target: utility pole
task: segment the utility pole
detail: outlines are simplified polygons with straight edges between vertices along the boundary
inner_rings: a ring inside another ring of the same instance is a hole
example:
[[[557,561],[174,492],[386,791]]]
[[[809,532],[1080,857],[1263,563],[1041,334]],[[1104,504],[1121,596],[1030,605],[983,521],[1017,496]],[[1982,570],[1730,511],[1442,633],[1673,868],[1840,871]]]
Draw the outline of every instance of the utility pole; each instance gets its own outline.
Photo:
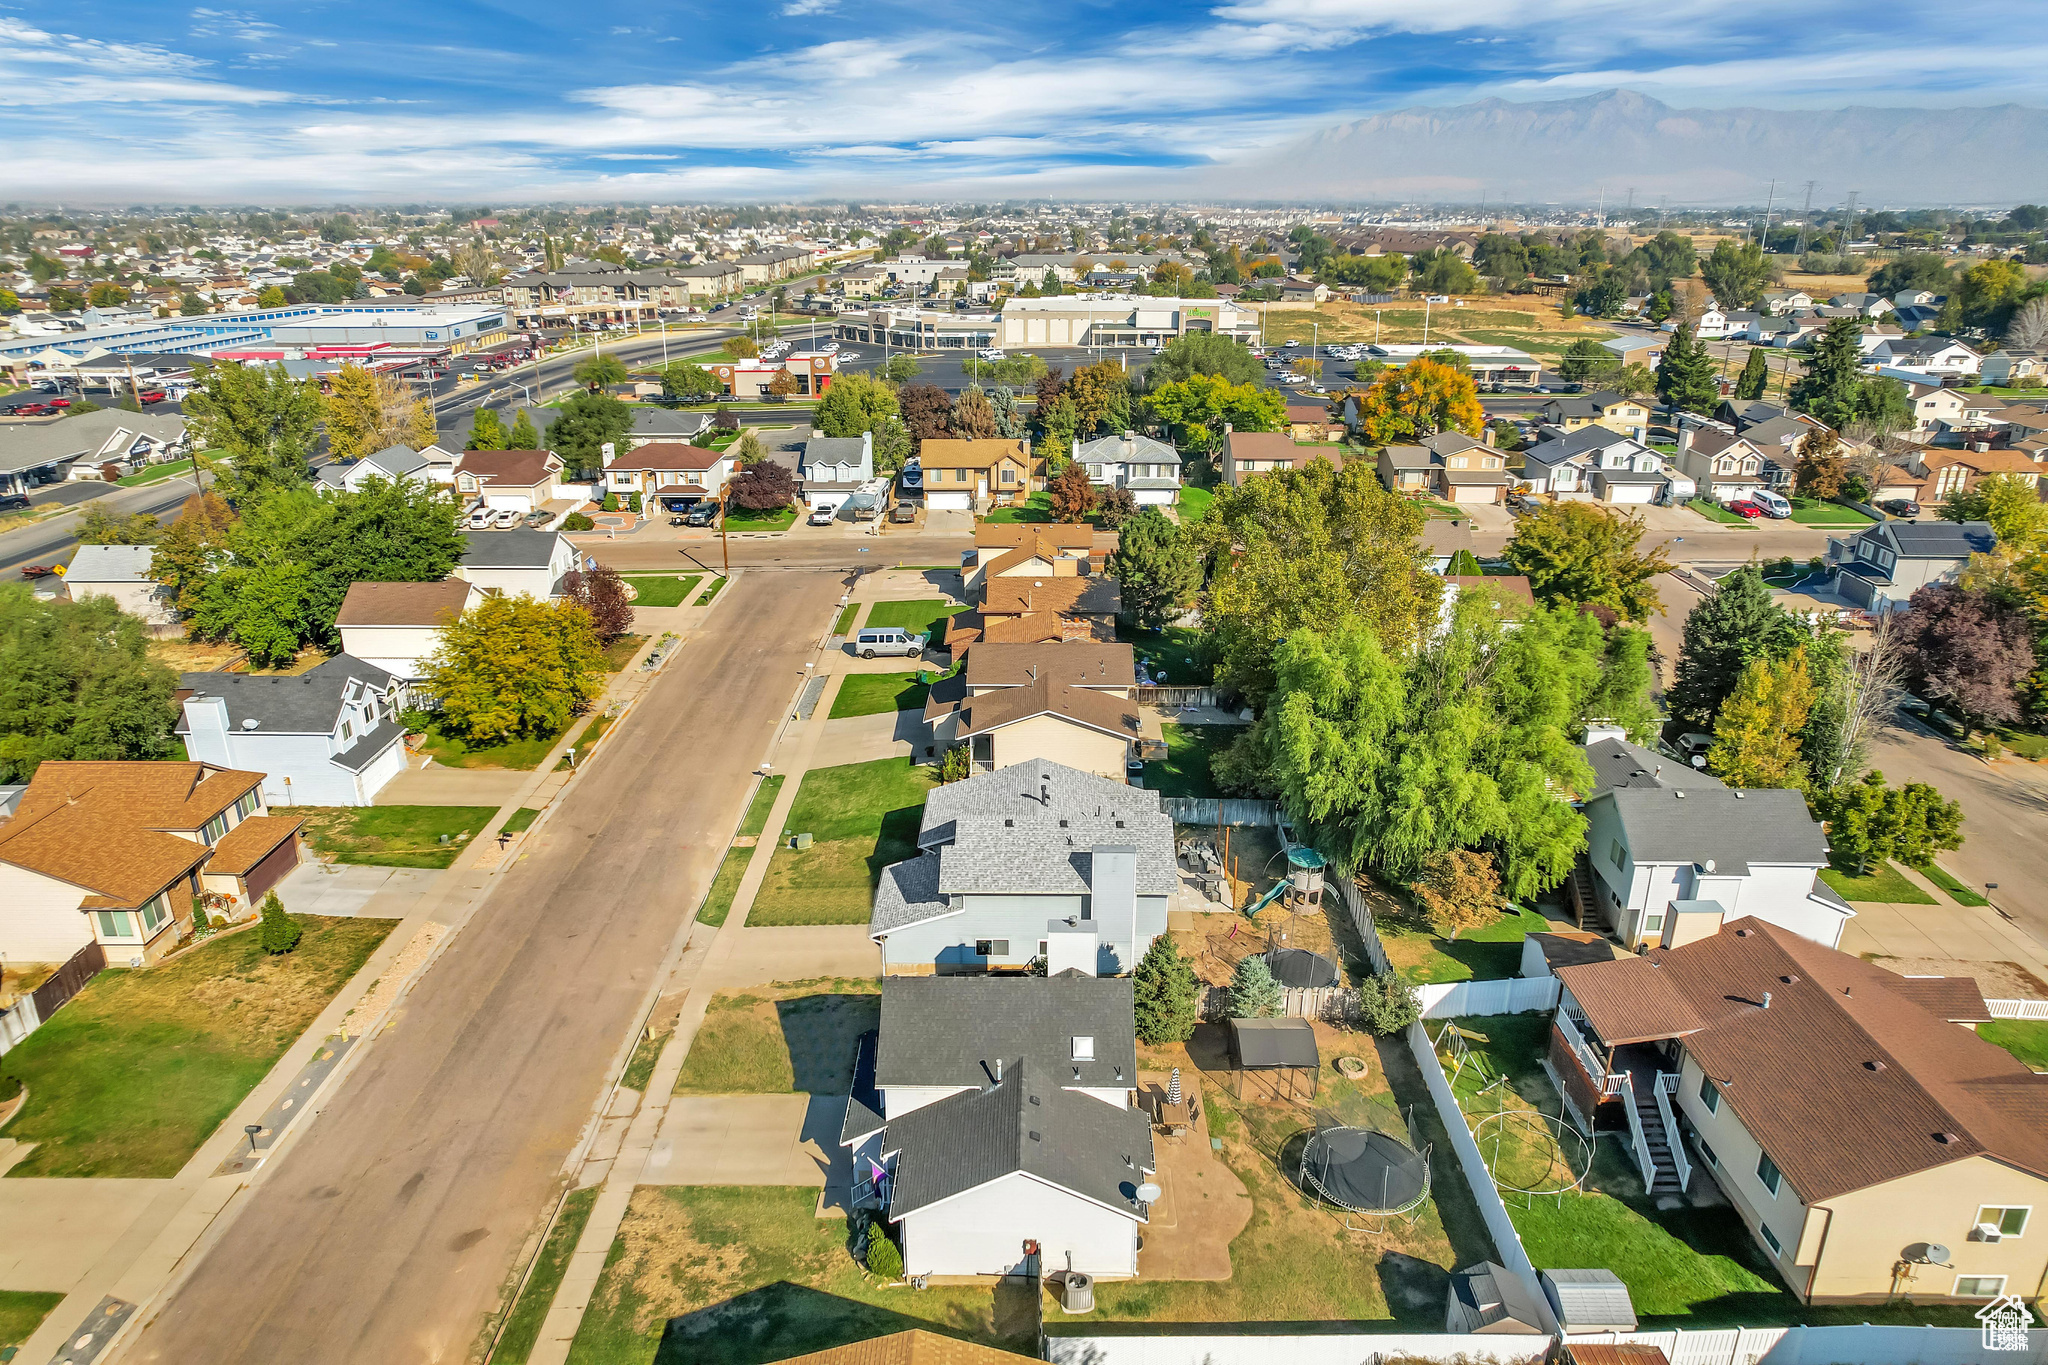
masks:
[[[1805,184],[1805,196],[1800,230],[1795,248],[1795,256],[1804,256],[1811,224],[1811,206],[1813,190],[1818,182],[1810,178]]]
[[[1763,250],[1768,251],[1768,235],[1775,198],[1775,178],[1770,183],[1769,195],[1767,199],[1767,209],[1760,244]]]
[[[1597,218],[1599,226],[1603,231],[1606,225],[1604,211],[1604,200],[1605,190],[1603,185],[1600,192],[1599,204]]]
[[[1855,239],[1855,224],[1859,191],[1852,191],[1848,193],[1845,209],[1844,235],[1840,247],[1846,253],[1850,242]]]

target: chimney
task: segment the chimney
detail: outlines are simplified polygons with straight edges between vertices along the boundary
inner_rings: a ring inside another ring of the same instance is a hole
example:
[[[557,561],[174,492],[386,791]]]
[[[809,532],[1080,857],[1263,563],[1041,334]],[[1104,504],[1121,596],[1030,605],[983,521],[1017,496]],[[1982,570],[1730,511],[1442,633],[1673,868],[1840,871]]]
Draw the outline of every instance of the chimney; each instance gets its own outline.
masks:
[[[1129,949],[1135,956],[1144,946],[1138,943],[1136,893],[1136,851],[1133,845],[1094,845],[1090,851],[1090,914],[1098,934],[1114,942],[1128,934]]]
[[[1689,451],[1691,444],[1691,429],[1681,418],[1677,438],[1677,453],[1681,456]]]
[[[1485,425],[1482,430],[1481,440],[1484,445],[1492,447],[1497,443],[1494,428],[1490,425]]]

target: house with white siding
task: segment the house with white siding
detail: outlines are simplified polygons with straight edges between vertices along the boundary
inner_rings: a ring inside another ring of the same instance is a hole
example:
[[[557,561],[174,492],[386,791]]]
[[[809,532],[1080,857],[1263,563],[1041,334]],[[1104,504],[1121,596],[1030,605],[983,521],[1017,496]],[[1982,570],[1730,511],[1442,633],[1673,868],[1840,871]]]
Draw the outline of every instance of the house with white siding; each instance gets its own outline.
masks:
[[[1166,442],[1127,431],[1086,442],[1076,439],[1072,447],[1072,461],[1086,469],[1091,483],[1102,488],[1123,488],[1129,490],[1138,505],[1170,506],[1177,500],[1181,484],[1182,460],[1174,446]]]
[[[399,717],[401,684],[390,672],[344,653],[299,676],[276,676],[233,673],[186,673],[179,682],[183,715],[176,728],[192,757],[216,764],[260,770],[263,774],[262,800],[271,805],[359,806],[371,804],[376,793],[405,767],[404,726]]]
[[[894,1226],[907,1275],[1008,1275],[1026,1269],[1027,1243],[1036,1243],[1041,1264],[1112,1279],[1136,1276],[1139,1239],[1149,1219],[1155,1161],[1148,1115],[1132,1103],[1137,1074],[1132,983],[1095,977],[1082,970],[1059,970],[1046,977],[884,979],[880,1031],[863,1039],[841,1138],[854,1157],[856,1205],[872,1208]]]
[[[426,659],[440,647],[443,630],[486,597],[483,589],[460,578],[421,583],[381,583],[359,582],[351,584],[338,613],[336,622],[345,655],[359,659],[394,676],[402,684],[419,680]]]
[[[490,595],[527,595],[543,601],[562,595],[562,578],[579,565],[579,555],[566,537],[556,532],[524,528],[463,531],[466,547],[453,572],[454,577],[473,583]]]
[[[64,583],[71,600],[82,601],[95,596],[111,598],[122,611],[139,618],[157,634],[166,633],[178,622],[170,590],[150,576],[150,568],[154,551],[150,545],[81,545],[66,571]]]

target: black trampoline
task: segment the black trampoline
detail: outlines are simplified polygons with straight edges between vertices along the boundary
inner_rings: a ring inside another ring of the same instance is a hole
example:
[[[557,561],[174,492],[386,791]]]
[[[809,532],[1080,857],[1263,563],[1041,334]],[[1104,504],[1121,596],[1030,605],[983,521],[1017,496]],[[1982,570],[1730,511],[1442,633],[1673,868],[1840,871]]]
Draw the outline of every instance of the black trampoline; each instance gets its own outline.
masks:
[[[1340,974],[1337,964],[1325,956],[1305,949],[1279,948],[1265,954],[1265,961],[1275,981],[1286,989],[1316,989],[1338,985]]]
[[[1333,1124],[1319,1127],[1303,1148],[1300,1169],[1302,1183],[1311,1194],[1347,1212],[1381,1219],[1399,1217],[1411,1221],[1428,1197],[1431,1185],[1427,1147],[1420,1154],[1400,1139],[1382,1131]]]

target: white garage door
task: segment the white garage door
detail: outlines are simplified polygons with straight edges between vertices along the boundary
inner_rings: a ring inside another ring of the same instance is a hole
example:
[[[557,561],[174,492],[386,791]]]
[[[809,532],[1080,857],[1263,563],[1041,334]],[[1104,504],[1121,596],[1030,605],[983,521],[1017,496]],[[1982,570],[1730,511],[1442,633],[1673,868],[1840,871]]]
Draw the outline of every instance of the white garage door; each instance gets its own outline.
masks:
[[[1638,484],[1612,484],[1607,487],[1607,500],[1612,503],[1623,504],[1647,504],[1653,501],[1657,490],[1654,485]]]
[[[1450,490],[1451,501],[1455,503],[1490,503],[1494,501],[1498,492],[1496,487],[1484,485],[1453,485]]]
[[[926,499],[927,507],[932,510],[971,510],[971,495],[964,490],[957,492],[928,492]]]
[[[484,498],[485,505],[494,510],[510,509],[523,513],[533,510],[531,499],[525,494],[487,494]]]

